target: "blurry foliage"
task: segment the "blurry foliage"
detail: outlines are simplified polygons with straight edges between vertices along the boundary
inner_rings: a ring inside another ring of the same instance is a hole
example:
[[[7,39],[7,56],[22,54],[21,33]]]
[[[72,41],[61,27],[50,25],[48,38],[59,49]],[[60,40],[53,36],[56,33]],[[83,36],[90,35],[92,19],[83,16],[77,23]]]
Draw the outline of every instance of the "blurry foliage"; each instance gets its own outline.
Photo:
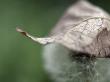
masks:
[[[22,36],[18,33],[15,31],[15,27],[19,26],[23,28],[34,35],[39,36],[43,36],[47,35],[50,29],[55,25],[59,18],[63,13],[65,9],[66,9],[68,5],[72,4],[73,1],[71,0],[0,0],[0,43],[0,82],[50,82],[43,68],[43,61],[41,53],[42,52],[41,47],[41,45],[37,44],[26,38]],[[110,11],[109,6],[110,1],[109,0],[103,1],[105,0],[90,0],[94,3],[95,3],[109,11]]]

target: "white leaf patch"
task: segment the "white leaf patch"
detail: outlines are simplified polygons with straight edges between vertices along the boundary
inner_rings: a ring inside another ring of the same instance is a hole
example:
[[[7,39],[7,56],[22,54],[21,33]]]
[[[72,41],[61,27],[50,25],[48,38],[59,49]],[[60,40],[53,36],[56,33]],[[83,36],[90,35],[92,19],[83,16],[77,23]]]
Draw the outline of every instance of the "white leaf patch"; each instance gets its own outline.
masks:
[[[62,45],[68,48],[68,49],[77,51],[91,54],[91,55],[99,57],[104,57],[106,55],[107,57],[110,52],[108,52],[110,44],[110,16],[103,10],[98,7],[95,6],[86,1],[80,1],[74,5],[70,7],[61,19],[56,26],[52,31],[50,37],[38,38],[40,37],[35,37],[31,35],[25,31],[24,31],[19,28],[15,29],[19,32],[28,37],[34,41],[44,45],[52,43],[57,43]],[[71,25],[68,25],[69,24]]]

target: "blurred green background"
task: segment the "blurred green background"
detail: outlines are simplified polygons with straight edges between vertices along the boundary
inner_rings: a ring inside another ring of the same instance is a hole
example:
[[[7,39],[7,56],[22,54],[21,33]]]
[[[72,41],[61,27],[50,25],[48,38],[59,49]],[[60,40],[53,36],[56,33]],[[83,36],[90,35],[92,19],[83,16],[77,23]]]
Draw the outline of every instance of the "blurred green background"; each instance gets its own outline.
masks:
[[[36,36],[43,36],[47,35],[50,30],[56,24],[58,20],[62,15],[64,11],[68,6],[74,2],[74,0],[0,0],[0,82],[52,82],[49,78],[45,71],[44,71],[43,67],[42,50],[42,46],[33,42],[27,38],[24,38],[26,37],[20,35],[15,29],[18,26],[26,30],[30,33]],[[103,8],[107,11],[110,12],[110,0],[91,0],[91,2],[102,7]]]

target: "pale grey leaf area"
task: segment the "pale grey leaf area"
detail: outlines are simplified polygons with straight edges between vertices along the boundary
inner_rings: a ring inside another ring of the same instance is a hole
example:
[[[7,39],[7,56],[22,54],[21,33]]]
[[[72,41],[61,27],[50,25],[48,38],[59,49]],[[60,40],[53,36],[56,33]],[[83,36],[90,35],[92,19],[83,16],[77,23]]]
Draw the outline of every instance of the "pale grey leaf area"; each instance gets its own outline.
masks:
[[[50,76],[53,81],[58,82],[110,82],[110,74],[109,70],[110,66],[110,58],[109,60],[110,54],[110,15],[105,11],[103,9],[96,6],[90,3],[89,1],[85,0],[78,0],[78,1],[71,6],[70,6],[50,33],[49,37],[40,38],[36,37],[34,37],[25,31],[24,31],[19,28],[17,28],[17,31],[30,38],[34,41],[39,43],[45,45],[44,49],[43,50],[44,66],[47,72]]]
[[[73,5],[68,9],[67,10],[60,20],[56,26],[53,30],[51,34],[59,37],[57,41],[57,43],[60,43],[65,46],[69,48],[70,49],[82,52],[85,52],[91,54],[92,56],[103,57],[110,55],[108,54],[109,52],[105,50],[105,48],[109,49],[110,42],[109,41],[109,37],[110,21],[110,17],[108,13],[107,13],[102,9],[89,3],[88,1],[79,1]],[[103,41],[102,40],[102,36],[99,34],[101,33],[105,33],[103,32],[107,33],[103,36],[104,41]],[[101,37],[100,40],[99,40],[99,36]],[[106,35],[106,40],[105,38]],[[103,42],[104,42],[104,46],[103,43]],[[106,42],[106,47],[105,45]],[[106,54],[101,54],[104,53]],[[98,42],[100,41],[102,42]],[[96,45],[98,46],[95,46]]]
[[[83,0],[79,1],[73,5],[68,9],[67,10],[64,15],[60,20],[58,23],[52,31],[50,35],[50,37],[46,37],[42,38],[34,37],[32,36],[26,32],[18,28],[17,31],[20,32],[26,36],[32,39],[32,40],[41,44],[58,43],[72,50],[77,50],[75,51],[83,52],[91,54],[90,56],[103,57],[108,57],[110,52],[109,51],[110,40],[109,39],[110,21],[110,16],[103,10],[98,7],[95,6],[91,4],[87,1],[84,0],[82,1]]]

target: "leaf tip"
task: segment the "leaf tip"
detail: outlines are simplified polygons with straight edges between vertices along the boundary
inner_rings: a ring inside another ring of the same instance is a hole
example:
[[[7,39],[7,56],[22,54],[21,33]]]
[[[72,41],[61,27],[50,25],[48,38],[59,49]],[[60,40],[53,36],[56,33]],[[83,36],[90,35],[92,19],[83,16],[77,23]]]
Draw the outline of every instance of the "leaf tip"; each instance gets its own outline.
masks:
[[[24,35],[27,36],[27,33],[18,27],[16,27],[16,31],[19,32]]]

